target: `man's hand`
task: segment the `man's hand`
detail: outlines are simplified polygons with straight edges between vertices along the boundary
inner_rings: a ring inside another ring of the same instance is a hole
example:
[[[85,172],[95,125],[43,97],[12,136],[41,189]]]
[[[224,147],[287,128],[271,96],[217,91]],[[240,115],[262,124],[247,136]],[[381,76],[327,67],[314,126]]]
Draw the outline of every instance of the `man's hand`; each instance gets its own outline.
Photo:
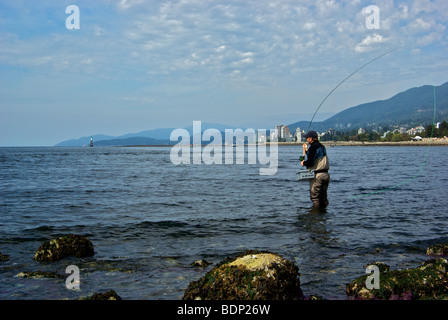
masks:
[[[304,151],[306,152],[308,148],[308,146],[305,142],[302,146]]]
[[[304,161],[305,161],[304,159],[301,163],[302,166],[304,166]]]

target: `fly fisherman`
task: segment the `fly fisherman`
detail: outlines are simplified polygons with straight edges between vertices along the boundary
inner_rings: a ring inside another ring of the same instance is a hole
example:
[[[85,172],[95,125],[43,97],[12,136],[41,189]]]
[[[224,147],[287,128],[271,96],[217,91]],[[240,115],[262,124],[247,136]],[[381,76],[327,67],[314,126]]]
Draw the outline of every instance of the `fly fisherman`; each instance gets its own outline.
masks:
[[[310,197],[314,207],[319,207],[324,208],[328,205],[327,192],[330,180],[330,176],[328,172],[329,168],[329,161],[327,155],[325,146],[318,141],[318,134],[314,131],[309,131],[305,137],[309,147],[305,142],[303,145],[303,155],[306,156],[306,160],[301,161],[301,165],[306,167],[310,170],[314,170],[316,178],[310,179]]]

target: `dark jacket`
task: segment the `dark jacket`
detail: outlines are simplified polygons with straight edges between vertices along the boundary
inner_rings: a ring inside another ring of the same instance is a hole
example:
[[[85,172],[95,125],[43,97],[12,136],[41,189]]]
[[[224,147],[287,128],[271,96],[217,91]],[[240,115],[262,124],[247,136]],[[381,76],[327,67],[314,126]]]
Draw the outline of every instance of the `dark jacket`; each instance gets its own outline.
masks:
[[[306,159],[303,164],[309,169],[315,170],[319,172],[327,172],[329,168],[329,163],[327,155],[325,146],[318,141],[314,141],[310,146],[306,152]]]

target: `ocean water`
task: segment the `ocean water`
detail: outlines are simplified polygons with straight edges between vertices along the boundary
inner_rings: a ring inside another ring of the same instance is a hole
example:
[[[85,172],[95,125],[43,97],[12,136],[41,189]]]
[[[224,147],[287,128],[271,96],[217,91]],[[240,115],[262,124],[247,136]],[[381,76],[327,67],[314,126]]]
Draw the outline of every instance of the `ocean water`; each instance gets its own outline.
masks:
[[[113,288],[122,299],[181,299],[188,283],[198,279],[224,258],[252,249],[273,251],[292,261],[299,267],[301,286],[305,296],[319,295],[327,299],[347,299],[344,285],[365,273],[365,265],[381,260],[395,269],[415,267],[429,258],[425,253],[428,245],[448,241],[447,147],[335,147],[327,149],[331,165],[329,195],[330,204],[326,210],[317,212],[310,208],[308,181],[296,180],[301,146],[278,146],[278,172],[271,176],[259,175],[260,164],[207,165],[197,164],[176,166],[170,161],[170,147],[120,147],[66,148],[62,147],[0,148],[0,253],[9,255],[9,261],[0,261],[0,299],[75,299]],[[94,243],[95,256],[87,258],[68,258],[52,263],[41,263],[33,260],[34,253],[42,242],[70,233],[85,235]],[[17,277],[18,273],[28,271],[54,271],[64,275],[68,265],[76,265],[80,270],[80,290],[68,290],[63,279],[30,279]],[[191,262],[202,258],[214,264],[206,268],[192,267]]]

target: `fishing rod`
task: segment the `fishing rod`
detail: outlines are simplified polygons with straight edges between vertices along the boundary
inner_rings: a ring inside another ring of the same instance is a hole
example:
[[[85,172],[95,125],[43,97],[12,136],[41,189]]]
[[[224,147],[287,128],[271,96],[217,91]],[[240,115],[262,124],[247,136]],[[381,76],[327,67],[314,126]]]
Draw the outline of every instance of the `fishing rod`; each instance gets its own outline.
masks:
[[[321,102],[316,110],[313,115],[312,119],[311,119],[306,132],[309,132],[310,128],[315,116],[323,104],[332,93],[341,85],[347,80],[359,71],[371,63],[399,49],[400,48],[395,48],[387,52],[380,55],[369,61],[354,71],[350,74],[333,88],[325,97]],[[314,178],[314,172],[305,170],[306,171],[300,171],[296,174],[298,174],[298,179],[301,180],[305,179],[310,179]],[[305,158],[305,150],[303,150],[303,155],[299,157],[299,161],[303,161]]]

